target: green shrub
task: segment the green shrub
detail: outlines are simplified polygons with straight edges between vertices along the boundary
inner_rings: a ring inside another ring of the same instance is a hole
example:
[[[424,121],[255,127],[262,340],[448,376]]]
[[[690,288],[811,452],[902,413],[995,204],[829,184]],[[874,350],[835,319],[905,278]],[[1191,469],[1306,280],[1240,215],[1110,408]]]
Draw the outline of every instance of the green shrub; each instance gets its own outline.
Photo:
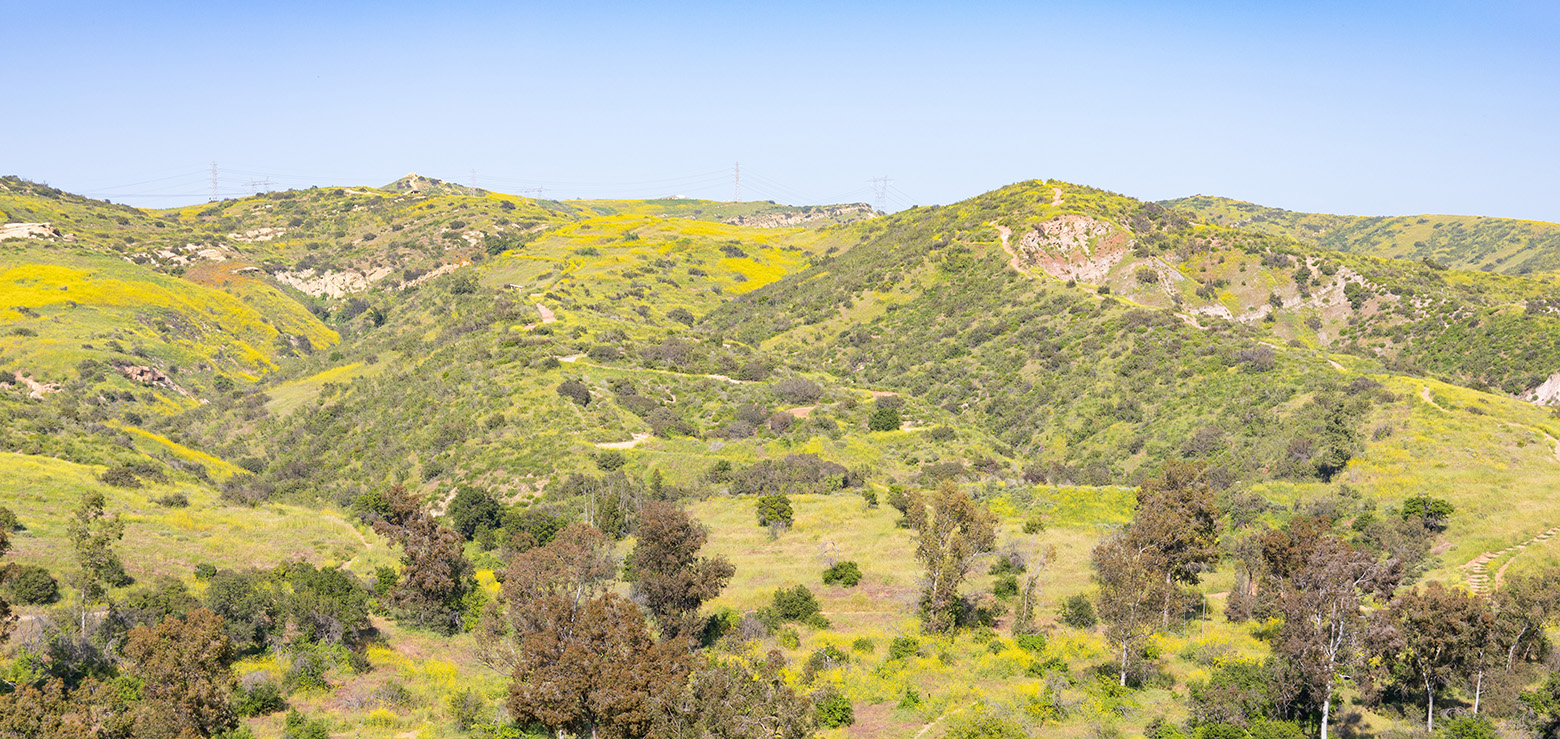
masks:
[[[870,431],[895,431],[900,430],[902,421],[898,408],[877,407],[873,412],[870,418],[868,426]]]
[[[872,654],[875,650],[875,643],[870,637],[858,637],[852,644],[853,651],[859,652],[865,654]]]
[[[52,602],[57,599],[59,594],[57,581],[45,568],[28,564],[12,565],[11,572],[5,580],[5,589],[8,593],[12,602],[24,605],[38,605]]]
[[[951,720],[948,729],[944,735],[944,739],[1027,739],[1028,735],[1014,719],[998,713],[984,705],[980,705]]]
[[[764,495],[757,500],[756,513],[759,526],[768,526],[774,524],[789,528],[794,523],[794,510],[788,497],[784,495]]]
[[[781,621],[804,621],[820,612],[821,608],[814,594],[804,585],[799,584],[789,588],[781,588],[776,590],[772,599],[772,610]]]
[[[591,400],[591,394],[588,386],[581,382],[572,379],[563,381],[557,388],[558,394],[571,400],[582,407],[588,406]]]
[[[891,641],[889,649],[889,660],[898,660],[918,655],[921,647],[917,638],[909,636],[898,636]]]
[[[303,714],[295,710],[289,710],[285,718],[283,735],[284,739],[330,739],[329,724],[323,719],[310,720]]]
[[[1037,654],[1041,653],[1045,650],[1047,642],[1046,637],[1042,634],[1021,634],[1013,637],[1017,646],[1026,651]]]
[[[845,561],[837,563],[823,572],[822,580],[825,585],[839,585],[845,587],[853,587],[859,583],[862,577],[859,567],[855,561]]]
[[[1087,597],[1081,594],[1076,594],[1065,600],[1059,611],[1059,620],[1068,626],[1079,629],[1086,629],[1093,628],[1098,621],[1093,604]]]
[[[22,527],[21,523],[16,515],[11,509],[0,506],[0,531],[7,531],[5,532],[20,530]]]
[[[1273,721],[1259,720],[1251,723],[1247,729],[1250,739],[1306,739],[1306,734],[1298,724],[1288,721]],[[1451,735],[1451,739],[1498,739],[1498,735],[1492,726],[1476,717],[1464,717],[1448,722],[1469,721],[1481,725],[1489,732],[1464,735],[1458,734]]]
[[[849,726],[854,723],[853,707],[848,698],[829,688],[817,703],[817,717],[818,723],[822,728],[831,729]]]
[[[614,471],[623,467],[627,461],[626,455],[621,451],[613,449],[601,451],[594,455],[594,461],[599,470],[609,472]]]
[[[233,709],[238,716],[244,718],[267,715],[283,710],[286,706],[280,686],[264,673],[257,672],[246,676],[245,680],[235,691],[233,698]]]
[[[1501,735],[1492,724],[1482,716],[1461,716],[1440,722],[1435,733],[1436,739],[1498,739]],[[1253,739],[1293,739],[1288,735],[1259,735],[1253,730]],[[1274,723],[1288,723],[1286,722],[1270,722]]]
[[[217,574],[217,568],[213,565],[209,563],[199,563],[194,569],[193,575],[197,581],[209,581]]]
[[[465,689],[449,695],[446,699],[446,708],[449,716],[459,730],[467,731],[476,725],[485,708],[485,702],[477,691],[470,689]]]

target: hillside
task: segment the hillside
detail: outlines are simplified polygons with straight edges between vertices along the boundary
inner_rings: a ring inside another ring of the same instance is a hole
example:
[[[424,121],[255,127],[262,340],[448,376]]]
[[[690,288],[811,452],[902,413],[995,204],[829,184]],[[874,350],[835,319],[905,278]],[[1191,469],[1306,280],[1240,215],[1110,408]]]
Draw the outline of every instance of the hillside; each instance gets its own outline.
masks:
[[[1275,615],[1245,621],[1235,604],[1257,578],[1263,538],[1312,526],[1400,567],[1405,583],[1444,582],[1482,593],[1560,562],[1549,543],[1560,522],[1560,422],[1545,404],[1560,400],[1560,277],[1469,269],[1330,246],[1267,221],[1231,222],[1200,201],[1157,204],[1061,181],[1024,181],[952,205],[877,215],[867,205],[791,206],[675,199],[542,201],[411,176],[386,186],[297,190],[152,212],[90,200],[14,178],[0,179],[0,207],[9,223],[49,223],[0,242],[0,442],[0,505],[18,516],[6,561],[56,581],[54,597],[15,605],[22,617],[0,656],[0,709],[59,677],[116,720],[150,704],[136,692],[90,693],[142,667],[108,660],[135,625],[169,624],[200,604],[222,607],[236,651],[227,665],[238,729],[259,737],[314,736],[552,736],[542,727],[511,722],[513,670],[493,666],[491,614],[569,522],[595,526],[609,573],[586,589],[627,602],[646,638],[668,633],[644,581],[662,563],[633,557],[660,502],[674,503],[708,529],[702,552],[732,564],[730,579],[693,603],[700,630],[683,679],[740,690],[761,717],[799,700],[806,737],[972,737],[979,721],[1009,721],[1017,735],[1253,739],[1200,713],[1206,686],[1275,655]],[[1112,628],[1081,618],[1078,602],[1107,614],[1095,548],[1140,521],[1147,493],[1191,468],[1214,506],[1212,554],[1143,636],[1131,682]],[[989,513],[992,536],[966,555],[958,627],[942,632],[929,621],[923,553],[932,541],[911,500],[941,501],[939,489],[968,495],[968,528]],[[102,597],[81,596],[71,526],[91,493],[123,522],[123,577],[105,578]],[[1348,688],[1347,725],[1376,736],[1420,726],[1413,695]],[[1490,711],[1517,728],[1517,692],[1543,684],[1542,649],[1534,646],[1489,691]],[[426,557],[452,557],[435,619],[402,600]],[[1289,739],[1314,730],[1313,715],[1271,713],[1269,719]],[[779,615],[795,585],[809,588],[813,614]],[[1408,511],[1423,497],[1455,511],[1424,525]],[[860,582],[825,582],[822,572],[850,561]],[[854,723],[816,725],[843,700]],[[1448,681],[1449,701],[1466,709],[1469,691]]]
[[[1560,224],[1545,222],[1475,216],[1433,215],[1370,217],[1294,212],[1221,197],[1194,196],[1161,202],[1165,206],[1186,212],[1205,222],[1271,234],[1283,234],[1331,250],[1396,259],[1434,262],[1457,269],[1522,275],[1560,270]]]

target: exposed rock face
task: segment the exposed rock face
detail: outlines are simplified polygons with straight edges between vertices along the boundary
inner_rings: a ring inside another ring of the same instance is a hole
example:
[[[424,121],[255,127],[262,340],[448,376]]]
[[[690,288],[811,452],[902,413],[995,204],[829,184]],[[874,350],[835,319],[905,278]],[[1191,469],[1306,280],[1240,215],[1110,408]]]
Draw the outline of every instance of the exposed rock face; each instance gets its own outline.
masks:
[[[152,367],[132,365],[123,365],[116,368],[128,378],[144,385],[160,387],[175,391],[188,397],[189,393],[172,381],[166,374]]]
[[[54,228],[48,223],[9,223],[0,225],[0,240],[15,238],[45,238],[61,236],[61,232]]]
[[[791,211],[760,214],[749,216],[736,216],[723,220],[725,224],[764,228],[790,227],[799,226],[813,221],[826,220],[841,222],[850,222],[874,218],[877,214],[870,205],[862,203],[828,206],[811,206]]]
[[[452,194],[478,196],[487,194],[487,190],[453,183],[434,178],[422,176],[415,173],[410,173],[404,177],[381,188],[387,191],[412,194]]]
[[[223,262],[239,257],[238,252],[223,244],[194,244],[188,243],[180,247],[160,248],[153,252],[139,253],[126,258],[130,261],[143,264],[150,262],[162,267],[186,266],[199,261]]]
[[[285,234],[287,229],[283,228],[263,227],[246,231],[242,233],[228,233],[228,238],[235,241],[250,243],[270,241]]]
[[[29,390],[29,397],[36,399],[42,399],[46,394],[59,392],[60,388],[57,383],[40,383],[33,379],[24,375],[20,372],[14,372],[14,377],[17,383],[26,386]],[[8,383],[7,387],[11,387]]]
[[[1560,371],[1552,375],[1539,385],[1529,390],[1522,395],[1522,399],[1541,405],[1560,405]]]
[[[1065,214],[1039,224],[1018,240],[1017,251],[1024,261],[1040,268],[1058,279],[1102,282],[1111,268],[1126,256],[1131,246],[1130,239],[1107,223],[1084,215]]]
[[[305,293],[315,297],[327,296],[333,298],[340,298],[346,295],[368,290],[372,285],[390,275],[393,270],[388,267],[380,267],[367,272],[360,272],[352,270],[317,273],[313,268],[295,272],[291,271],[276,272],[272,275],[277,281],[291,286]]]

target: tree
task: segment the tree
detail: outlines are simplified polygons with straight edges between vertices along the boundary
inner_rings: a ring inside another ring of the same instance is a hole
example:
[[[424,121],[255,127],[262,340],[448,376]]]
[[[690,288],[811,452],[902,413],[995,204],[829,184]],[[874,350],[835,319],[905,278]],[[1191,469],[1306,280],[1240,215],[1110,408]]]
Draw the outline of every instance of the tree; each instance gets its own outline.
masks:
[[[482,629],[486,650],[482,658],[490,664],[513,667],[507,708],[517,723],[537,722],[554,730],[605,737],[645,737],[663,716],[663,708],[682,693],[687,672],[688,646],[678,641],[655,642],[639,607],[606,589],[615,567],[610,555],[610,540],[595,529],[577,523],[562,531],[550,544],[516,555],[507,569],[503,588],[504,609],[491,609]]]
[[[131,631],[125,649],[130,675],[141,681],[141,701],[135,711],[136,736],[158,739],[195,735],[205,737],[237,726],[238,720],[227,700],[237,685],[229,666],[232,654],[221,617],[205,609],[196,609],[183,618],[169,617],[155,627],[139,626]]]
[[[897,407],[886,407],[878,404],[871,415],[868,425],[870,431],[895,431],[900,430],[902,421],[900,412]]]
[[[12,612],[10,605],[6,600],[0,597],[0,643],[5,642],[13,629],[16,619]],[[11,547],[9,539],[9,527],[0,527],[0,558],[10,551]],[[4,573],[4,569],[0,569],[0,573]]]
[[[1351,678],[1366,656],[1361,648],[1364,623],[1361,609],[1366,593],[1386,594],[1396,585],[1398,570],[1396,561],[1380,562],[1331,535],[1313,540],[1303,538],[1305,553],[1277,584],[1279,607],[1285,618],[1275,652],[1285,657],[1296,670],[1306,691],[1320,708],[1321,738],[1326,739],[1335,690],[1340,682]]]
[[[651,500],[641,508],[636,543],[631,555],[632,570],[635,576],[634,591],[659,626],[662,640],[691,639],[698,635],[698,612],[703,603],[719,594],[735,572],[735,568],[723,558],[700,557],[699,553],[707,538],[707,529],[674,505]]]
[[[499,528],[502,524],[503,508],[491,494],[467,485],[461,485],[446,510],[446,517],[449,522],[449,526],[468,540],[474,539],[481,530]]]
[[[950,482],[946,482],[929,496],[912,491],[905,513],[910,526],[918,533],[916,554],[926,571],[921,602],[922,612],[931,631],[947,632],[957,625],[963,604],[958,589],[967,577],[977,556],[994,548],[996,534],[996,516]]]
[[[122,538],[124,525],[117,514],[109,516],[105,513],[106,499],[100,491],[88,491],[83,494],[80,502],[66,525],[66,533],[71,543],[78,568],[72,583],[79,595],[78,611],[82,639],[87,637],[87,616],[93,606],[105,593],[107,585],[118,584],[125,580],[123,566],[113,548],[114,543]]]
[[[374,523],[375,530],[403,547],[401,578],[389,595],[389,603],[406,619],[448,634],[457,631],[462,627],[463,599],[473,584],[473,567],[464,555],[464,539],[455,531],[442,525],[424,510],[418,501],[398,485],[386,495],[387,512],[384,519]]]
[[[1138,491],[1138,506],[1126,533],[1133,545],[1150,557],[1145,563],[1162,572],[1166,585],[1160,592],[1164,599],[1161,615],[1162,625],[1167,626],[1172,603],[1179,591],[1176,585],[1196,585],[1205,570],[1220,557],[1218,530],[1219,513],[1213,488],[1204,475],[1203,464],[1169,461],[1160,476],[1145,482]]]
[[[1479,604],[1475,596],[1432,582],[1424,588],[1400,593],[1384,613],[1375,641],[1375,652],[1405,679],[1410,680],[1423,691],[1426,701],[1426,732],[1434,731],[1435,692],[1451,682],[1461,668],[1476,653],[1479,642]]]
[[[1119,657],[1118,672],[1120,685],[1125,687],[1133,656],[1139,643],[1153,633],[1159,617],[1158,607],[1168,598],[1169,581],[1164,575],[1157,555],[1151,545],[1133,538],[1129,527],[1108,537],[1093,549],[1092,561],[1099,590],[1097,597],[1099,618],[1106,624],[1105,635]]]
[[[801,739],[812,736],[816,725],[816,714],[812,701],[796,692],[787,684],[781,671],[785,658],[777,651],[771,651],[764,660],[728,661],[702,660],[691,672],[686,688],[669,710],[669,733],[673,736],[702,737],[720,737],[724,739]]]

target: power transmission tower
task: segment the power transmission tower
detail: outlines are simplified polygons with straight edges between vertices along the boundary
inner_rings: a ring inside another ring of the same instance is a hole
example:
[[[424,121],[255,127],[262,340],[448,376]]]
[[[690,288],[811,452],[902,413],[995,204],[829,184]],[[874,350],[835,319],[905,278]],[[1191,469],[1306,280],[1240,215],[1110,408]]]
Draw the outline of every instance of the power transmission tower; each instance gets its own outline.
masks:
[[[740,174],[740,163],[738,162],[734,164],[734,202],[741,202]]]
[[[211,171],[210,182],[211,190],[210,197],[208,202],[216,202],[219,200],[218,193],[218,165],[214,160],[211,164]]]
[[[275,184],[268,178],[260,180],[250,180],[248,184],[249,189],[253,190],[257,194],[261,192],[269,191],[270,187]]]
[[[478,189],[477,180],[477,171],[474,167],[470,171],[470,187],[474,189]]]
[[[869,180],[873,186],[875,194],[875,201],[874,206],[876,211],[886,212],[886,198],[888,185],[890,180],[887,176],[873,178]]]
[[[539,199],[545,199],[545,194],[548,188],[542,187],[537,187],[535,188],[528,188],[522,189],[521,194],[524,195],[533,195]]]

